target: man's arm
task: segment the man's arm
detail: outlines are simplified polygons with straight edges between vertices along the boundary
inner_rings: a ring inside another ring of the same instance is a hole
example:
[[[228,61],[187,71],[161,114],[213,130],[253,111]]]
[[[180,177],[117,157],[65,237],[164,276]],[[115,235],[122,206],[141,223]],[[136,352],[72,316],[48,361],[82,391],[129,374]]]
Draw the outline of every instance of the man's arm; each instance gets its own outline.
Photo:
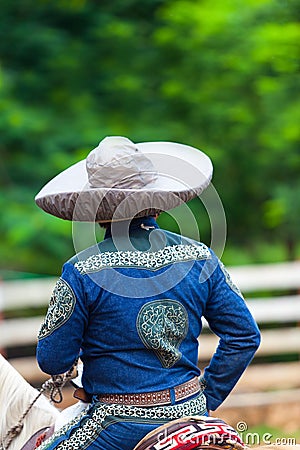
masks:
[[[211,276],[211,294],[205,310],[204,315],[212,331],[220,338],[218,346],[209,364],[204,371],[204,379],[207,386],[204,392],[207,399],[207,408],[214,411],[225,399],[234,387],[241,376],[251,361],[260,343],[260,333],[258,327],[247,306],[238,288],[233,284],[229,275],[222,263],[218,261],[216,268]]]
[[[88,322],[88,309],[85,303],[85,298],[80,278],[80,276],[72,264],[67,263],[64,267],[61,278],[57,282],[54,288],[46,316],[39,332],[37,348],[37,360],[41,370],[52,375],[64,373],[72,366],[79,354],[85,329]]]

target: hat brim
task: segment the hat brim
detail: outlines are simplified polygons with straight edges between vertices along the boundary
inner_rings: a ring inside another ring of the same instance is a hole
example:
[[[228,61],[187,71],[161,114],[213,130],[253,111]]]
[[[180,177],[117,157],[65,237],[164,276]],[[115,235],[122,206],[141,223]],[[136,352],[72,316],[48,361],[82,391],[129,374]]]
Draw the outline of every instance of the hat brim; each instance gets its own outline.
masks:
[[[86,160],[82,160],[63,171],[46,184],[36,196],[35,201],[40,208],[50,214],[66,220],[90,222],[102,222],[128,219],[146,215],[151,215],[172,209],[198,196],[209,185],[213,172],[213,168],[210,158],[200,150],[190,146],[169,142],[148,142],[136,144],[139,149],[151,160],[157,172],[157,180],[149,187],[141,189],[93,188],[89,184],[86,166]]]

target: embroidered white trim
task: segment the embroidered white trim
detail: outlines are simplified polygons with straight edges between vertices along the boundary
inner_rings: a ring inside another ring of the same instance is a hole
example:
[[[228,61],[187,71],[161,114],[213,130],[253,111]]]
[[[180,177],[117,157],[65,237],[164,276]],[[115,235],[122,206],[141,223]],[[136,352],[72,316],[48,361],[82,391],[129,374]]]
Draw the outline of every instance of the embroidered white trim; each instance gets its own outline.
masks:
[[[222,271],[225,277],[225,280],[232,290],[241,297],[244,298],[239,288],[233,282],[231,277],[229,273],[222,262],[220,261],[219,260],[219,264]]]
[[[55,449],[60,450],[84,450],[95,441],[104,428],[104,421],[108,416],[112,416],[117,421],[132,419],[132,423],[136,420],[144,420],[154,423],[158,421],[173,420],[187,416],[198,415],[202,415],[206,413],[206,400],[204,394],[200,392],[199,396],[180,404],[169,406],[162,406],[150,408],[146,408],[124,405],[96,403],[89,409],[85,410],[78,416],[52,435],[48,440],[41,444],[39,450]],[[61,438],[65,439],[69,433],[68,439],[61,441]]]
[[[50,335],[53,331],[57,329],[61,326],[68,320],[72,313],[74,309],[76,301],[75,295],[72,289],[69,285],[64,279],[60,278],[57,282],[54,288],[50,301],[47,313],[38,335],[38,339],[40,340]]]
[[[74,266],[81,274],[85,274],[99,271],[106,268],[115,267],[120,267],[143,268],[153,270],[157,270],[169,264],[186,261],[197,260],[203,260],[211,258],[210,252],[207,246],[203,244],[196,245],[192,245],[178,244],[180,245],[167,246],[162,249],[155,252],[137,251],[127,251],[105,252],[96,254],[91,256],[85,260],[78,261]]]

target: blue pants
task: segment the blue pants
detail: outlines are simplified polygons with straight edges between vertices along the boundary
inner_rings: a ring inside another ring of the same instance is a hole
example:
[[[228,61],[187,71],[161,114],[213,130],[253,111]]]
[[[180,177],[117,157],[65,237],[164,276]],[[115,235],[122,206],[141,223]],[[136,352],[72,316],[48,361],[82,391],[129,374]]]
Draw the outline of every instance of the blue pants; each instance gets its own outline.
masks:
[[[132,450],[145,435],[153,430],[164,423],[149,424],[151,423],[141,423],[141,424],[134,422],[120,422],[118,423],[112,424],[107,428],[102,431],[98,437],[92,444],[87,447],[88,450]]]
[[[105,404],[95,401],[77,417],[59,430],[39,447],[39,450],[82,450],[86,449],[91,450],[132,450],[135,446],[145,435],[161,425],[173,420],[186,416],[197,415],[207,415],[205,398],[202,392],[196,396],[183,402],[168,406],[158,406],[149,408],[114,404],[112,405]]]

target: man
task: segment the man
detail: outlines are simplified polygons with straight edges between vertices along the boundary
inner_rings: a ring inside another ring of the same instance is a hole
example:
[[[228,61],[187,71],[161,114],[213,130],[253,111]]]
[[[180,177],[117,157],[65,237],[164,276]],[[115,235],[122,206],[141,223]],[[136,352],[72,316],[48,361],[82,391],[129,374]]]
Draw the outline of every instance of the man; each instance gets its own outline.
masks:
[[[184,145],[165,142],[134,144],[127,138],[107,137],[83,160],[63,172],[47,184],[36,197],[37,204],[47,212],[68,220],[98,222],[107,228],[104,241],[79,253],[64,265],[61,277],[56,284],[46,317],[38,336],[37,359],[42,370],[52,375],[66,372],[79,356],[83,362],[82,385],[91,402],[81,414],[42,445],[40,449],[79,449],[130,450],[149,432],[165,423],[185,416],[206,415],[208,410],[215,410],[228,395],[251,360],[259,344],[259,331],[238,289],[232,282],[223,265],[211,250],[203,244],[159,228],[155,219],[156,215],[190,200],[201,193],[209,184],[212,174],[212,166],[208,157],[199,150]],[[198,339],[202,326],[201,317],[205,317],[210,327],[220,338],[217,350],[199,382],[198,355]]]

